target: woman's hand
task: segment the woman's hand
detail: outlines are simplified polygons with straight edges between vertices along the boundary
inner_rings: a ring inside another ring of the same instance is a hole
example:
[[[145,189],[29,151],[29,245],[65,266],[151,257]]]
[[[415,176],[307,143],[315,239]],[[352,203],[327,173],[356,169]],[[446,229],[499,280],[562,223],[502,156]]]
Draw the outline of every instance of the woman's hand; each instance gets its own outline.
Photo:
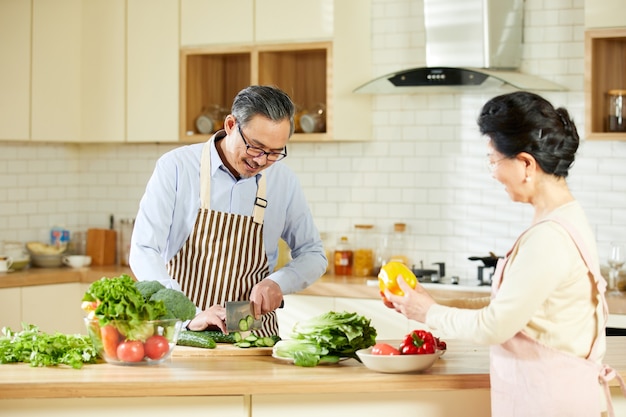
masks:
[[[226,332],[226,324],[225,326],[226,312],[225,307],[218,305],[213,305],[208,309],[201,312],[192,319],[187,326],[188,330],[199,331],[204,330],[210,327],[215,328],[215,327],[219,328],[222,332]]]
[[[384,295],[386,299],[385,305],[394,309],[410,319],[425,323],[427,312],[432,305],[437,303],[435,301],[418,282],[415,289],[412,289],[406,282],[402,276],[397,276],[397,281],[399,288],[404,292],[403,296],[393,294],[386,289]]]

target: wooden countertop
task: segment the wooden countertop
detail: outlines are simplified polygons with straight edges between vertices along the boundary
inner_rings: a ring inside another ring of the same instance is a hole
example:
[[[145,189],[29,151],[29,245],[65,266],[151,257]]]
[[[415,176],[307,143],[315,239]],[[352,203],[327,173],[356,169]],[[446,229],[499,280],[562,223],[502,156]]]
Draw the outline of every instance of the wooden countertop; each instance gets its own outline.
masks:
[[[365,392],[400,392],[426,390],[455,390],[489,388],[488,348],[448,339],[448,351],[428,370],[422,373],[396,374],[385,374],[371,371],[354,359],[347,360],[334,365],[322,365],[310,368],[300,367],[266,356],[203,356],[201,350],[193,357],[176,356],[176,349],[170,360],[157,366],[120,366],[105,364],[86,365],[78,370],[66,367],[33,368],[25,364],[0,364],[0,399],[19,398],[131,397],[136,396],[208,396],[231,395],[344,393]],[[606,361],[626,379],[626,337],[608,337]],[[613,380],[610,385],[616,386],[617,382]]]
[[[0,273],[0,289],[8,288],[78,282],[83,283],[90,283],[103,277],[113,277],[123,274],[134,275],[129,267],[114,266],[99,266],[73,269],[68,267],[52,268],[32,268],[22,271],[7,273]],[[317,280],[314,284],[303,290],[298,294],[337,297],[373,299],[380,299],[378,287],[370,284],[374,277],[366,278],[325,275]],[[461,285],[425,284],[430,293],[436,297],[479,297],[488,295],[489,287]],[[610,314],[626,314],[626,292],[622,292],[620,296],[607,296]]]

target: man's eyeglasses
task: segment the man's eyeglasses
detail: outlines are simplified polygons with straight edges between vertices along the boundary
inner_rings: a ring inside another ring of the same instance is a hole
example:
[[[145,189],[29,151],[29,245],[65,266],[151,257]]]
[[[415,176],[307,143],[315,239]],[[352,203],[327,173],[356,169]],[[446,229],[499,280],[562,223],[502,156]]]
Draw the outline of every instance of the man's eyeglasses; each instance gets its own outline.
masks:
[[[241,124],[237,123],[238,130],[241,137],[246,147],[246,153],[251,156],[255,158],[261,157],[265,155],[268,161],[275,162],[281,160],[287,156],[287,147],[284,148],[284,153],[280,152],[266,152],[265,150],[249,145],[245,138],[241,129]]]

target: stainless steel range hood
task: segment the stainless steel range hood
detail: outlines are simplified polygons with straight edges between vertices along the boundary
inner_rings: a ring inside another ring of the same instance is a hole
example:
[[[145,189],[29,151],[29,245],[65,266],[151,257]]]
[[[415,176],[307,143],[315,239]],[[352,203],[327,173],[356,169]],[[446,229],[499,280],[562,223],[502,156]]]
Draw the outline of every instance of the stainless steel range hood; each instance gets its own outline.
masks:
[[[524,0],[423,0],[426,38],[426,66],[402,70],[379,77],[355,89],[357,93],[381,94],[394,93],[432,93],[447,92],[525,90],[550,91],[564,91],[565,87],[533,75],[521,73],[518,69],[521,62]]]

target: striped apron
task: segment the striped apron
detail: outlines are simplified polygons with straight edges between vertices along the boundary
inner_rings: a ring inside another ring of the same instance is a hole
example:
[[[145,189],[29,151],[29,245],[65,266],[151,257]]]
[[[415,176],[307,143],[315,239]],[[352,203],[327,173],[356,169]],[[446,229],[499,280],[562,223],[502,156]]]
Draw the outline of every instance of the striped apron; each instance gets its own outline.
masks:
[[[200,195],[201,205],[193,228],[190,235],[181,249],[169,262],[167,266],[169,275],[178,282],[182,290],[202,311],[216,304],[223,305],[227,301],[248,301],[253,286],[269,275],[269,268],[263,240],[263,218],[266,205],[266,183],[265,176],[261,175],[258,184],[253,217],[210,210],[210,194],[211,172],[210,160],[212,139],[203,146],[200,175],[201,186]],[[262,316],[262,329],[254,333],[265,336],[278,335],[278,324],[275,311]]]

